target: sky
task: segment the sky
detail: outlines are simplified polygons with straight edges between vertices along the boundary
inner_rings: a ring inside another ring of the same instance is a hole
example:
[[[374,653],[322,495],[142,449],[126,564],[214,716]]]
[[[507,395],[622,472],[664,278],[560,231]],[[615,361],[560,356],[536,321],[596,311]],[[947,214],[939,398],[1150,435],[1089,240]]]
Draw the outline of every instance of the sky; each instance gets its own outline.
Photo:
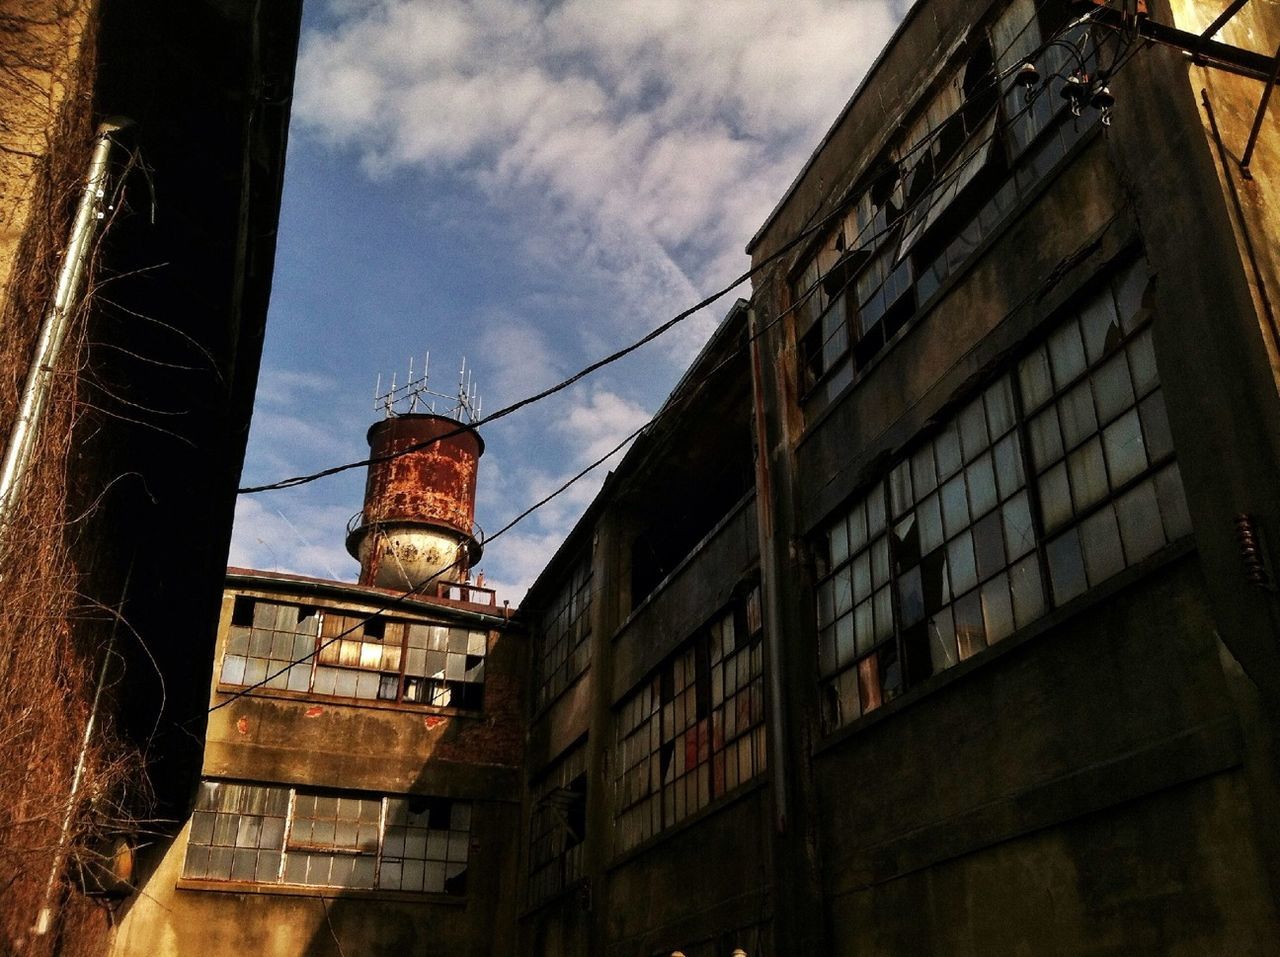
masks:
[[[488,412],[539,390],[642,335],[747,270],[744,247],[792,182],[904,14],[908,0],[306,0],[272,298],[242,485],[256,485],[366,457],[377,377],[404,382],[411,356],[417,373],[429,351],[432,390],[452,393],[464,358]],[[637,429],[655,412],[744,286],[649,345],[560,394],[485,427],[475,516],[482,529],[495,530]],[[359,567],[344,549],[345,523],[361,506],[365,471],[358,469],[296,488],[239,497],[229,564],[354,581]],[[514,607],[598,490],[617,456],[491,544],[477,567]]]

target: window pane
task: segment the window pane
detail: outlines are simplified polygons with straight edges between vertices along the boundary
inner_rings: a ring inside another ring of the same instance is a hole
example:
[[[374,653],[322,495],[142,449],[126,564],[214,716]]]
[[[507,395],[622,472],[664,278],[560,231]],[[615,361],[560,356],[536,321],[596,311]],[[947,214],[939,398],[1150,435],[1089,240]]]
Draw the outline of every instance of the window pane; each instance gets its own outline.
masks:
[[[939,495],[935,494],[923,501],[916,511],[919,535],[919,548],[922,553],[930,552],[942,543],[944,539],[942,515]]]
[[[1033,464],[1038,472],[1062,457],[1063,449],[1056,407],[1050,407],[1031,421],[1029,428]]]
[[[1158,377],[1152,343],[1152,331],[1148,327],[1129,344],[1128,352],[1133,384],[1136,395],[1142,396],[1158,385]]]
[[[1117,355],[1093,373],[1092,377],[1097,397],[1098,411],[1101,423],[1109,422],[1133,404],[1134,395],[1127,362],[1124,355]]]
[[[1068,455],[1067,463],[1073,505],[1077,513],[1082,512],[1095,503],[1104,499],[1108,493],[1107,474],[1103,459],[1101,441],[1096,437]]]
[[[999,437],[1014,426],[1013,398],[1009,376],[1004,376],[985,393],[985,403],[987,419],[991,437]]]
[[[1047,353],[1044,346],[1040,346],[1022,360],[1019,366],[1019,379],[1025,412],[1030,413],[1044,403],[1052,393],[1052,384],[1050,379]]]
[[[1101,295],[1091,300],[1081,311],[1081,322],[1087,359],[1091,363],[1095,363],[1107,352],[1111,351],[1120,343],[1121,331],[1111,295]]]
[[[948,536],[954,535],[960,530],[968,525],[969,520],[967,500],[963,475],[959,475],[945,484],[942,489],[941,498],[944,530]]]
[[[1147,460],[1137,410],[1133,409],[1106,428],[1103,435],[1107,464],[1111,478],[1112,488],[1117,487],[1139,474],[1146,468]]]
[[[1005,566],[1005,556],[1001,516],[1000,512],[994,512],[975,524],[972,531],[977,568],[978,580],[984,580]]]
[[[972,402],[960,413],[959,422],[962,450],[965,461],[969,462],[984,451],[989,443],[984,409],[982,399],[978,399]]]
[[[917,496],[927,495],[937,487],[937,477],[934,464],[932,443],[926,443],[911,457],[911,468],[914,485]]]
[[[1078,325],[1073,321],[1069,321],[1059,326],[1050,336],[1048,342],[1050,361],[1056,386],[1060,389],[1085,370],[1085,355]]]
[[[998,489],[1001,498],[1007,498],[1024,484],[1022,457],[1017,435],[1012,434],[1000,441],[993,450],[993,457]]]
[[[934,446],[939,478],[944,479],[948,478],[958,470],[962,463],[959,437],[957,429],[953,426],[945,429],[937,435],[934,441]]]
[[[1125,566],[1119,531],[1112,507],[1108,505],[1089,517],[1080,525],[1079,532],[1088,579],[1091,585],[1096,585],[1122,570]]]
[[[1048,544],[1046,551],[1055,604],[1061,605],[1083,593],[1087,587],[1085,572],[1077,530],[1073,529]]]
[[[994,644],[1013,632],[1014,628],[1013,609],[1006,575],[1000,574],[982,587],[981,594],[983,616],[988,643]]]
[[[1009,552],[1010,558],[1016,558],[1032,550],[1035,543],[1028,497],[1025,491],[1005,503],[1001,510],[1005,537]]]
[[[1139,409],[1147,451],[1152,461],[1158,461],[1173,453],[1173,442],[1162,394],[1158,392],[1143,400]]]
[[[1132,564],[1140,561],[1160,549],[1165,543],[1154,479],[1148,479],[1120,499],[1116,505],[1121,537],[1128,562]]]
[[[972,532],[966,531],[947,545],[948,563],[953,591],[958,594],[962,594],[977,583],[977,572],[973,549]]]
[[[1074,387],[1058,404],[1059,415],[1063,438],[1064,448],[1070,449],[1076,447],[1086,438],[1096,432],[1098,424],[1094,411],[1093,399],[1089,381],[1085,380]]]
[[[956,664],[959,659],[951,610],[949,607],[930,618],[928,624],[929,646],[933,671],[939,672]]]
[[[956,602],[953,607],[954,623],[957,646],[960,659],[966,659],[986,647],[985,628],[983,620],[980,593],[975,591]]]
[[[966,472],[971,513],[975,517],[982,516],[996,506],[998,499],[991,454],[986,454],[967,467]]]
[[[1014,619],[1017,626],[1022,627],[1039,618],[1044,613],[1044,597],[1037,557],[1033,554],[1019,562],[1011,568],[1009,575],[1014,611]]]
[[[1046,530],[1051,532],[1062,526],[1072,517],[1070,491],[1065,463],[1059,463],[1041,477],[1039,487],[1042,511]]]

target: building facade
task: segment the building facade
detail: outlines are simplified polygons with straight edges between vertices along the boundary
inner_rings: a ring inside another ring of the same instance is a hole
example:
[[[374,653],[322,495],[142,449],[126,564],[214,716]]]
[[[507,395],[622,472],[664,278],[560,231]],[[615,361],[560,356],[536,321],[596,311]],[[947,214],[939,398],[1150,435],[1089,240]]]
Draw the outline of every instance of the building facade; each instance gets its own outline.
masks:
[[[957,2],[919,2],[748,249],[757,268],[751,303],[739,303],[521,605],[532,630],[536,683],[529,752],[521,954],[631,955],[1014,953],[1268,953],[1277,935],[1276,737],[1277,601],[1267,539],[1280,522],[1275,318],[1277,127],[1267,105],[1280,20],[1269,4]]]
[[[103,953],[116,904],[144,865],[151,833],[169,830],[198,779],[205,712],[203,698],[179,691],[207,686],[237,485],[257,376],[271,282],[301,3],[203,0],[178,5],[150,0],[15,0],[0,9],[0,449],[0,582],[0,886],[0,952],[34,955]]]
[[[231,568],[222,602],[201,779],[180,831],[130,900],[112,945],[117,954],[251,953],[277,955],[444,953],[475,956],[511,953],[515,910],[525,716],[525,640],[492,590],[470,580],[470,564],[481,555],[473,524],[477,468],[484,442],[464,419],[424,413],[397,414],[389,402],[386,417],[368,430],[371,453],[365,503],[349,525],[348,548],[361,562],[360,582],[354,584]]]

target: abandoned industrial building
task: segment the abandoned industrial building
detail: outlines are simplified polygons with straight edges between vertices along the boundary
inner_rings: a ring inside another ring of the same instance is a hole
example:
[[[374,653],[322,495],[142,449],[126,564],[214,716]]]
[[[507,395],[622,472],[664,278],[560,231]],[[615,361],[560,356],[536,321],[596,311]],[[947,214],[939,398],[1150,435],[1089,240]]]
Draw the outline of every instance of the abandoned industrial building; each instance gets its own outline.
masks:
[[[483,444],[463,388],[446,415],[420,411],[417,383],[386,394],[385,415],[372,426],[365,503],[346,531],[358,584],[234,567],[196,645],[211,657],[183,685],[209,716],[200,771],[188,774],[179,830],[149,839],[102,945],[114,955],[207,953],[528,955],[532,957],[761,957],[830,954],[1274,954],[1280,931],[1280,593],[1272,548],[1280,530],[1280,242],[1280,132],[1270,94],[1280,73],[1280,5],[1249,0],[919,0],[747,248],[755,269],[750,297],[737,300],[516,608],[470,575],[483,544],[473,516]]]

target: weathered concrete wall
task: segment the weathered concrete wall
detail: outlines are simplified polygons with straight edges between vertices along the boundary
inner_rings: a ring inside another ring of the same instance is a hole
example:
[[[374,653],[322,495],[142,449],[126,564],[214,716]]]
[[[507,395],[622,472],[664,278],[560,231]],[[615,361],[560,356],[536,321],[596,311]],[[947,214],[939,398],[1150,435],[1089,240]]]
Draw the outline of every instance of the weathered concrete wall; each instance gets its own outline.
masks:
[[[1186,557],[1099,598],[1097,604],[1048,627],[962,674],[943,673],[914,697],[889,705],[881,718],[826,747],[816,760],[826,890],[839,953],[895,953],[900,948],[955,952],[1102,953],[1124,940],[1138,953],[1263,953],[1276,919],[1254,839],[1258,824],[1241,771],[1244,751],[1196,561]],[[854,948],[859,918],[867,906],[877,906],[868,948]]]
[[[687,822],[665,832],[652,845],[624,858],[610,870],[607,880],[607,905],[602,913],[608,945],[603,952],[611,957],[643,957],[682,949],[696,942],[718,936],[726,929],[749,926],[769,918],[771,910],[770,833],[767,790],[757,784],[728,803],[714,806]]]
[[[511,872],[509,836],[519,827],[518,809],[513,805],[478,802],[473,811],[470,869],[476,890],[457,901],[425,900],[419,895],[276,886],[246,892],[242,885],[222,889],[184,884],[181,875],[189,828],[185,827],[165,853],[162,862],[141,889],[115,935],[111,953],[123,957],[188,957],[193,954],[258,955],[265,957],[339,957],[344,954],[395,957],[419,952],[428,941],[432,952],[458,957],[485,957],[510,953],[510,903],[515,890]]]

